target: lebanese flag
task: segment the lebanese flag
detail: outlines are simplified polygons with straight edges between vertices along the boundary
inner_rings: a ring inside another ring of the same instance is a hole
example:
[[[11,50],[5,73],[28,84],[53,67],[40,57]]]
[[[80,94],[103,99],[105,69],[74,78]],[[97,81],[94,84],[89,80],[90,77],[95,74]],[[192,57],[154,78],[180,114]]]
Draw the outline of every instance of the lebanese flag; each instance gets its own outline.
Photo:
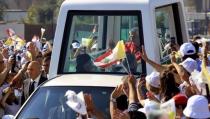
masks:
[[[6,32],[9,37],[11,37],[15,35],[15,31],[13,29],[9,28],[5,30],[7,31]]]
[[[116,46],[113,50],[109,50],[104,54],[95,59],[94,64],[99,67],[104,68],[106,68],[112,65],[118,63],[116,62],[122,59],[126,58],[125,50],[125,46],[123,41],[118,41],[118,42]]]

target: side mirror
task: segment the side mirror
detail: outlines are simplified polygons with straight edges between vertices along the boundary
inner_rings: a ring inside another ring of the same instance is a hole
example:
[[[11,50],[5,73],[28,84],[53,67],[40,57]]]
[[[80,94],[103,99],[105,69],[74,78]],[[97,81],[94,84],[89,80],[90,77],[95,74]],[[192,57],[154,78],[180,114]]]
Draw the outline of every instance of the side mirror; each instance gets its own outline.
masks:
[[[14,116],[12,115],[5,115],[1,118],[4,119],[14,119]]]

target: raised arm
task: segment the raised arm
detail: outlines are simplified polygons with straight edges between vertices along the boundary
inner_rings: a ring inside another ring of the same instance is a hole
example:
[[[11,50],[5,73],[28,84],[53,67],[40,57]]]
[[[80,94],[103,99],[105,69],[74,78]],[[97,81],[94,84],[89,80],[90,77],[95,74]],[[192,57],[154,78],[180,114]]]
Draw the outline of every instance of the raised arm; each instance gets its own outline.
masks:
[[[4,82],[8,73],[11,69],[11,63],[9,62],[8,61],[5,65],[5,67],[1,73],[0,71],[0,84],[1,86]]]
[[[156,71],[160,72],[164,71],[167,67],[166,66],[162,66],[162,65],[155,62],[148,58],[145,50],[144,46],[142,46],[141,58],[147,63],[151,65]]]
[[[124,86],[120,85],[116,87],[112,93],[110,97],[110,114],[112,119],[114,119],[116,110],[119,110],[117,108],[117,104],[116,100],[122,93],[123,87]]]
[[[8,90],[4,96],[2,97],[1,102],[2,107],[5,108],[6,104],[6,101],[12,92],[14,90],[10,87],[9,86]]]
[[[138,100],[137,93],[135,85],[136,85],[136,78],[135,80],[134,76],[129,76],[128,79],[129,93],[129,104],[134,103],[140,102]]]

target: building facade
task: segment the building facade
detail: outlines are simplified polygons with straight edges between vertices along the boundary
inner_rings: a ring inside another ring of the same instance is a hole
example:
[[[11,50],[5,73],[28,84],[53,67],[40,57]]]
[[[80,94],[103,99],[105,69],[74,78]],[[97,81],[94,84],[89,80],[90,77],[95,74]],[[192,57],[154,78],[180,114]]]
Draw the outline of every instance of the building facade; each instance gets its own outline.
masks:
[[[210,35],[209,19],[210,17],[210,0],[184,0],[185,8],[186,20],[188,28],[189,34],[191,37],[195,35],[202,35],[206,36]]]

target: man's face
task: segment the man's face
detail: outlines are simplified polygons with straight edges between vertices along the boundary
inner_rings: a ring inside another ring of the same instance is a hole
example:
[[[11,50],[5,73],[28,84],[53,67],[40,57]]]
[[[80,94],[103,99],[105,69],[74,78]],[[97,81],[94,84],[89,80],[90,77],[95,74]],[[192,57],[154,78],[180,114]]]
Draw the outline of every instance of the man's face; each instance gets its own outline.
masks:
[[[28,46],[27,49],[28,51],[32,51],[35,50],[35,44],[31,42]]]
[[[44,62],[42,66],[43,66],[44,71],[48,74],[49,72],[50,60],[49,60],[45,62]]]
[[[41,72],[39,68],[38,67],[33,65],[34,64],[29,64],[28,69],[27,67],[27,72],[30,78],[34,80],[39,76]]]

